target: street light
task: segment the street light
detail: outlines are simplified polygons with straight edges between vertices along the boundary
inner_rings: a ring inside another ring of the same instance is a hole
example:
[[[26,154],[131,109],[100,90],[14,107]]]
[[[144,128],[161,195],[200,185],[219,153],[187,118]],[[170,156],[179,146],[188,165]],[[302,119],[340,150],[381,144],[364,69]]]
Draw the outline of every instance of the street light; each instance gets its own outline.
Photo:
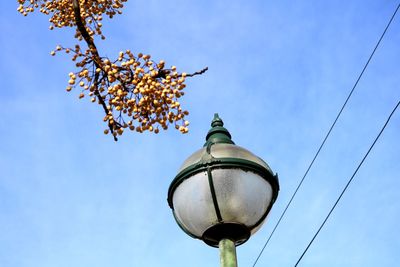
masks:
[[[237,266],[235,247],[247,241],[262,225],[278,195],[279,185],[277,175],[274,175],[267,163],[247,150],[234,144],[227,129],[223,127],[223,121],[215,114],[203,148],[197,151],[186,159],[170,186],[168,192],[168,202],[173,212],[174,217],[181,229],[194,238],[200,239],[211,246],[220,248],[221,260],[221,266],[226,267]]]

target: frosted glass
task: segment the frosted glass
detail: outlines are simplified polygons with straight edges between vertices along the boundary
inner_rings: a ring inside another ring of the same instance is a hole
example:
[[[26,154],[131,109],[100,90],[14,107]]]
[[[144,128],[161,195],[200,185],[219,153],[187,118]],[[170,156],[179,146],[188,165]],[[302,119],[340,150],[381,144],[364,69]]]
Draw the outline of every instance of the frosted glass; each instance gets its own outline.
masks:
[[[210,165],[216,197],[223,222],[228,223],[235,223],[247,226],[252,233],[256,232],[262,224],[255,226],[265,214],[271,202],[273,195],[273,190],[269,182],[255,172],[243,169],[239,166],[226,168],[217,167],[211,163]],[[202,172],[195,174],[185,180],[176,187],[173,193],[172,200],[175,216],[182,227],[193,235],[201,238],[206,230],[219,223],[217,217],[206,170]],[[210,153],[213,158],[220,159],[241,159],[249,161],[264,167],[266,171],[273,175],[272,171],[266,162],[249,151],[241,147],[230,144],[222,144],[218,143],[210,146]],[[204,160],[209,160],[210,156],[207,152],[207,148],[204,147],[193,154],[184,162],[179,171],[179,172]]]
[[[184,181],[176,188],[173,197],[173,203],[175,215],[183,227],[194,235],[201,237],[204,231],[209,227],[218,221],[216,215],[208,181],[207,172],[202,172],[192,176],[191,178]]]
[[[215,158],[237,158],[252,161],[264,167],[269,170],[272,175],[272,171],[266,162],[249,151],[239,146],[230,144],[215,144],[211,146],[211,152],[210,150],[211,155]],[[205,154],[208,154],[205,147],[197,151],[187,158],[180,168],[178,172],[182,171],[182,170],[191,165],[198,163]]]
[[[211,169],[217,199],[222,218],[224,222],[244,224],[251,229],[260,220],[267,210],[272,198],[272,189],[269,183],[264,179],[253,172],[236,168],[234,169]],[[201,237],[208,228],[218,223],[206,172],[201,172],[182,182],[175,190],[173,197],[174,212],[177,219],[185,229],[197,237]],[[253,233],[260,227],[258,227],[251,232]]]
[[[241,169],[213,169],[212,173],[214,185],[218,203],[224,222],[237,222],[248,226],[249,228],[253,226],[260,220],[267,210],[272,198],[272,188],[268,182],[258,175],[250,171],[245,171]]]

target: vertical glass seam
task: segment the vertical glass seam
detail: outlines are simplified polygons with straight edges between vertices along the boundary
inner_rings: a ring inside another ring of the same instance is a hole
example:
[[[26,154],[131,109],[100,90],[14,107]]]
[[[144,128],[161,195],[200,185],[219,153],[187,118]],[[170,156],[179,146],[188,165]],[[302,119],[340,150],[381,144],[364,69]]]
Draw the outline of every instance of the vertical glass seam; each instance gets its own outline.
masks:
[[[210,167],[207,167],[207,172],[208,180],[210,188],[210,190],[214,206],[216,214],[218,221],[219,222],[223,222],[221,214],[218,203],[215,191],[215,188],[213,182],[211,171]]]

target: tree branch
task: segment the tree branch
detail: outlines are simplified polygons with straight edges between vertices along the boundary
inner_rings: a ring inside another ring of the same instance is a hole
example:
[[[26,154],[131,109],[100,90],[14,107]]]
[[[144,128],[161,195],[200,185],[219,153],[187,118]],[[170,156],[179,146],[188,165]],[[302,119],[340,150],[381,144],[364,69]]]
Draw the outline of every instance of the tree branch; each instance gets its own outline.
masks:
[[[89,48],[94,58],[94,61],[96,65],[96,67],[100,68],[101,66],[101,62],[102,62],[100,57],[96,46],[94,43],[93,39],[89,34],[86,28],[82,19],[80,11],[79,0],[73,0],[73,5],[75,21],[77,27],[82,36],[88,45]]]
[[[187,74],[186,76],[188,77],[192,77],[197,75],[201,75],[207,71],[208,69],[208,67],[205,67],[205,68],[199,71],[195,72],[191,74]]]
[[[73,0],[74,17],[77,28],[86,42],[88,46],[93,57],[94,63],[96,68],[102,69],[101,63],[102,61],[92,37],[89,34],[83,22],[80,11],[79,0]],[[98,99],[104,110],[107,116],[110,112],[105,102],[98,89],[98,84],[99,74],[97,73],[95,74],[94,83],[95,87],[94,89],[94,93]],[[114,134],[114,130],[112,124],[108,123],[109,128],[112,135],[115,141],[118,141],[117,137]]]

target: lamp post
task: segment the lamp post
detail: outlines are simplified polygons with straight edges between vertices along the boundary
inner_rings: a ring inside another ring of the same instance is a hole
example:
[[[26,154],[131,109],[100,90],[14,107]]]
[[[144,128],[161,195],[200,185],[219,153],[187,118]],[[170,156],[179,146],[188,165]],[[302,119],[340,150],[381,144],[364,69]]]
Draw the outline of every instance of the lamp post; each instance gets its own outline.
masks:
[[[171,184],[168,191],[168,202],[173,212],[175,219],[182,230],[192,237],[202,240],[208,245],[220,248],[220,259],[222,267],[237,267],[236,252],[236,246],[243,244],[261,227],[278,195],[279,187],[278,176],[274,175],[267,163],[247,150],[234,144],[227,129],[223,127],[223,122],[216,113],[211,124],[212,128],[207,133],[205,146],[186,159]]]

